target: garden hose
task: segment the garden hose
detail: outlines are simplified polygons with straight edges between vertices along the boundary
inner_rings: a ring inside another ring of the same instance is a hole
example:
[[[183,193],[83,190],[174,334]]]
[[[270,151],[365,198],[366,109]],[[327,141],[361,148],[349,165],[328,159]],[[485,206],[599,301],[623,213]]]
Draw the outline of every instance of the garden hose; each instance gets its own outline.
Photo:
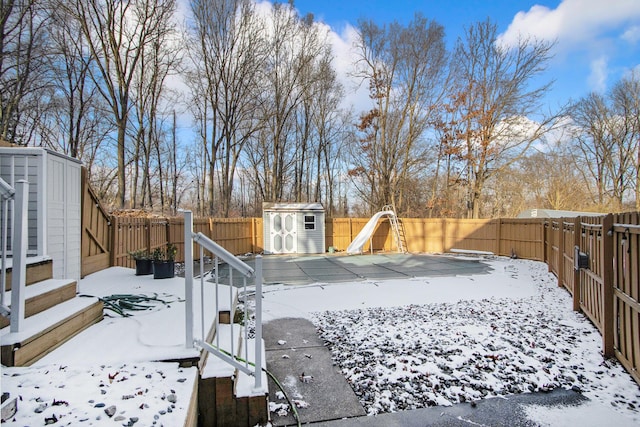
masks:
[[[154,296],[150,296],[139,294],[114,294],[109,296],[99,297],[84,294],[78,295],[82,297],[91,297],[96,298],[104,304],[104,308],[110,310],[123,317],[128,317],[132,315],[129,311],[144,311],[153,309],[154,305],[148,303],[161,303],[166,306],[172,302],[160,298],[154,292]]]

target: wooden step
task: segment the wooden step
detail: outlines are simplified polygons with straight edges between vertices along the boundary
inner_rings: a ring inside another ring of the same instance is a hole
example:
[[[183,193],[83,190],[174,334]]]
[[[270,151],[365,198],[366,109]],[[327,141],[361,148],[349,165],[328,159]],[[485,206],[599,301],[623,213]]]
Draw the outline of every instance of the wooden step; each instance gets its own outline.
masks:
[[[245,374],[213,355],[205,351],[204,360],[200,370],[201,374],[199,385],[199,400],[198,404],[200,412],[199,425],[234,426],[246,426],[265,425],[268,421],[268,385],[266,373],[262,372],[262,381],[263,389],[253,391],[254,377]],[[244,359],[245,353],[243,349],[242,327],[237,324],[222,324],[218,326],[219,344],[221,348]],[[249,340],[248,359],[251,363],[255,361],[255,340]],[[233,330],[234,348],[231,348],[231,334]],[[211,343],[216,346],[216,337],[212,337]],[[263,344],[263,360],[266,364],[266,357]]]
[[[29,366],[83,330],[103,319],[103,305],[101,301],[92,297],[75,297],[24,320],[22,331],[17,333],[11,333],[8,327],[3,328],[0,333],[2,363],[7,366]]]
[[[254,389],[255,383],[255,378],[240,371],[238,371],[235,376],[234,395],[236,402],[236,418],[238,425],[249,426],[262,425],[266,425],[269,420],[268,381],[266,372],[261,371],[261,390]],[[247,340],[247,351],[243,348],[245,341],[241,337],[238,356],[255,364],[255,339],[251,339]],[[264,341],[262,343],[262,358],[263,368],[266,368],[266,355]]]
[[[75,297],[77,288],[75,280],[48,279],[25,287],[25,317],[29,317],[44,311],[56,305],[69,300]],[[9,325],[9,317],[0,316],[0,329]],[[11,299],[11,291],[6,293],[6,301],[10,303]]]
[[[198,399],[199,415],[199,425],[214,425],[219,427],[228,426],[238,426],[235,422],[236,404],[233,394],[235,368],[205,350],[204,361],[200,369],[200,375]],[[220,324],[216,332],[219,336],[220,348],[233,354],[239,349],[240,325],[234,324]],[[233,329],[234,344],[232,349],[230,338]],[[217,346],[215,338],[210,342]]]
[[[47,257],[27,257],[26,279],[25,280],[26,285],[30,285],[49,279],[53,278],[53,262],[51,258]],[[7,259],[8,265],[6,275],[6,290],[11,290],[12,270],[11,259]]]
[[[224,296],[221,296],[219,304],[219,312],[218,319],[221,324],[230,324],[234,322],[234,318],[235,313],[238,303],[238,288],[232,286],[231,291],[231,298],[226,291]]]

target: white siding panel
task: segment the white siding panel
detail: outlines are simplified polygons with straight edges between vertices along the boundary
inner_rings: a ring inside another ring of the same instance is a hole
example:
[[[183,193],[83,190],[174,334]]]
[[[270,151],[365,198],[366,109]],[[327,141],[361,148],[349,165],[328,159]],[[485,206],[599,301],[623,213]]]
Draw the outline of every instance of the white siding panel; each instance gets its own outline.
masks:
[[[48,155],[47,162],[47,228],[46,232],[47,238],[47,253],[53,260],[53,278],[65,278],[78,280],[80,278],[81,264],[80,256],[81,248],[81,166],[74,161],[51,154]]]

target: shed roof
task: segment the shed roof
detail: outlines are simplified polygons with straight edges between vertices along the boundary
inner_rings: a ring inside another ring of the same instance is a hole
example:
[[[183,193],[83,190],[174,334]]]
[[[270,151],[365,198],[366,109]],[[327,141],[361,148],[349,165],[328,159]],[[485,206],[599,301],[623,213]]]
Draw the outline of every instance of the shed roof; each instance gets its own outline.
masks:
[[[263,205],[263,211],[311,211],[324,212],[324,209],[321,203],[276,203],[264,202]]]
[[[606,215],[601,213],[587,212],[574,211],[564,210],[540,209],[527,209],[518,214],[517,218],[558,218],[567,217],[590,216],[599,216]]]

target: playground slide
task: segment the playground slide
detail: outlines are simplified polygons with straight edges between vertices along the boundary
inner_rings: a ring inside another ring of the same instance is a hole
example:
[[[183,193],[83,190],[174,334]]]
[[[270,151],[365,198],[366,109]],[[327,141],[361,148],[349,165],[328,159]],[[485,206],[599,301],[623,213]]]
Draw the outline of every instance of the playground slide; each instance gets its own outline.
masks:
[[[393,216],[396,214],[392,211],[381,211],[372,216],[365,226],[350,244],[347,249],[346,252],[350,254],[355,254],[362,253],[362,249],[365,244],[370,238],[375,230],[377,226],[378,220],[385,215],[389,216]]]

